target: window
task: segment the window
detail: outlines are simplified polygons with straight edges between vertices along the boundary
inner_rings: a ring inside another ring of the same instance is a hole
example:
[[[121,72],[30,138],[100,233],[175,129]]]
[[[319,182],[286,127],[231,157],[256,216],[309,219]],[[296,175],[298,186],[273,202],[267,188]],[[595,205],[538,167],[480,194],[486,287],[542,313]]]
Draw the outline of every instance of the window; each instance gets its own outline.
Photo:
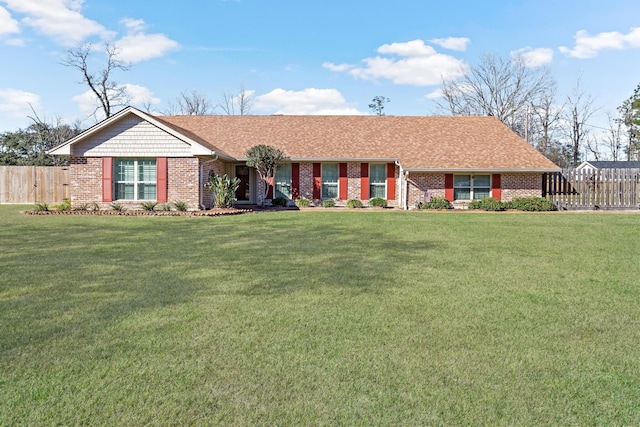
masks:
[[[369,197],[372,198],[378,197],[386,199],[386,164],[370,164],[370,170],[369,174],[370,182]]]
[[[491,182],[490,175],[454,175],[454,200],[476,200],[490,197],[491,191]]]
[[[116,200],[156,200],[156,159],[115,159],[115,195]]]
[[[338,187],[339,169],[339,165],[334,163],[335,164],[322,164],[322,198],[338,198]]]
[[[276,171],[275,178],[275,198],[281,197],[284,198],[291,199],[292,194],[291,191],[291,163],[285,163],[280,166]]]

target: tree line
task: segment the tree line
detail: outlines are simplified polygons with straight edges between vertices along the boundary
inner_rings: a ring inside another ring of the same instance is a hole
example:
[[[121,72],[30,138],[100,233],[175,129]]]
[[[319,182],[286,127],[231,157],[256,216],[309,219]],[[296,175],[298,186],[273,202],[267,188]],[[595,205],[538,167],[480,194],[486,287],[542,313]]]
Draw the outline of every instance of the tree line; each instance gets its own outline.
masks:
[[[590,123],[598,109],[595,99],[582,88],[579,78],[572,91],[561,100],[557,94],[557,84],[547,68],[530,68],[522,58],[504,58],[486,54],[478,63],[467,70],[462,77],[454,80],[443,79],[442,98],[439,105],[442,110],[453,115],[472,115],[495,116],[551,160],[562,167],[579,165],[585,152],[597,160],[603,160],[605,156],[615,160],[640,160],[640,84],[633,94],[618,107],[615,115],[609,114],[608,127],[599,129]]]
[[[570,93],[561,99],[557,94],[557,84],[548,69],[543,67],[532,68],[521,58],[504,58],[493,55],[485,55],[458,79],[443,79],[441,101],[437,103],[445,114],[494,116],[561,167],[574,166],[580,163],[586,151],[597,160],[604,159],[605,154],[613,160],[640,160],[640,83],[635,89],[632,95],[618,107],[616,113],[608,115],[608,125],[597,132],[590,122],[598,109],[594,98],[582,88],[579,79]],[[96,107],[92,115],[109,117],[118,109],[130,104],[131,100],[125,86],[114,81],[114,72],[130,70],[131,65],[118,60],[118,47],[107,43],[103,49],[103,63],[95,69],[91,67],[95,62],[93,56],[101,52],[89,44],[67,50],[61,65],[76,69],[81,77],[81,81],[96,97]],[[69,160],[46,155],[46,151],[83,131],[79,122],[69,125],[58,119],[49,122],[40,119],[34,111],[31,125],[24,129],[0,134],[0,165],[62,165]],[[225,91],[217,104],[197,90],[183,91],[160,114],[169,115],[249,115],[253,105],[252,94],[242,83],[237,91]],[[368,106],[374,114],[384,115],[384,105],[391,99],[377,95]],[[141,109],[151,113],[151,105],[147,103]]]

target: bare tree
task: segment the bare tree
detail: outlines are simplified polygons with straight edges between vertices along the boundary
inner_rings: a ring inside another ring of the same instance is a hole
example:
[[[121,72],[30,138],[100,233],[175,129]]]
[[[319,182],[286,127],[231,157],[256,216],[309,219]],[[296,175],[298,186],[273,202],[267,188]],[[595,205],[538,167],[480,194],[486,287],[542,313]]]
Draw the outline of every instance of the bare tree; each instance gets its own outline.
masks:
[[[200,92],[196,90],[192,90],[191,92],[182,91],[175,101],[175,103],[170,103],[168,108],[163,113],[166,115],[212,115],[214,110],[210,99]]]
[[[614,162],[620,160],[620,153],[622,149],[622,140],[624,132],[623,129],[623,121],[619,118],[614,117],[610,114],[608,114],[608,127],[605,137],[608,149],[611,154],[611,158]]]
[[[223,91],[220,103],[218,105],[225,115],[249,115],[253,106],[252,91],[247,90],[243,82],[241,84],[236,95],[231,90]]]
[[[592,116],[597,110],[594,106],[595,99],[581,88],[580,78],[570,94],[567,97],[564,119],[565,123],[564,131],[568,144],[571,155],[571,162],[573,166],[577,165],[580,161],[580,151],[584,144],[588,142],[589,133],[588,122]]]
[[[74,68],[80,71],[82,75],[82,79],[81,84],[86,84],[97,99],[99,104],[93,114],[94,115],[101,109],[106,117],[111,117],[114,107],[127,105],[129,98],[125,86],[120,85],[112,80],[112,73],[116,70],[126,71],[130,69],[130,65],[125,63],[117,58],[119,50],[115,44],[105,43],[104,50],[106,61],[101,69],[95,72],[91,72],[89,63],[92,55],[95,51],[91,43],[79,47],[66,50],[66,55],[62,63],[62,65]]]
[[[443,80],[442,92],[444,100],[439,106],[454,115],[479,115],[494,116],[518,133],[524,137],[526,125],[521,121],[527,117],[525,111],[530,102],[552,87],[553,81],[547,68],[529,68],[521,58],[506,59],[493,55],[484,55],[476,66],[472,67],[456,80]]]

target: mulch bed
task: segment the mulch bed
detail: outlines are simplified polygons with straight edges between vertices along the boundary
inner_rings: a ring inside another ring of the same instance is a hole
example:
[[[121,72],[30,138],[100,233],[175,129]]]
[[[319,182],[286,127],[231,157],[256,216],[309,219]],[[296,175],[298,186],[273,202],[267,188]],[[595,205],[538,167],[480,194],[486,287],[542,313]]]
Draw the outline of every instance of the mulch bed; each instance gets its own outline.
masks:
[[[190,216],[194,217],[209,216],[214,216],[235,215],[254,212],[250,209],[239,209],[232,208],[228,209],[215,209],[199,211],[147,211],[137,210],[125,211],[103,210],[88,210],[80,211],[76,210],[64,211],[57,210],[41,211],[25,211],[24,214],[29,215],[77,215],[82,216],[89,215],[112,216]]]

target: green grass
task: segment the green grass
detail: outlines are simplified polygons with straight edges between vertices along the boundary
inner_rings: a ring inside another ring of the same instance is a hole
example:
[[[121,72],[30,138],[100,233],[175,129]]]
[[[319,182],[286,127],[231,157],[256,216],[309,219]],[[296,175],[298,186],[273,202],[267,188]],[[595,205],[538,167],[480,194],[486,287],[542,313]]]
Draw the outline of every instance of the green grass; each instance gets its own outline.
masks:
[[[0,205],[0,425],[576,425],[640,425],[640,215],[592,214],[509,214],[376,211],[288,211],[213,218],[172,217],[26,216],[18,212],[26,207]]]

